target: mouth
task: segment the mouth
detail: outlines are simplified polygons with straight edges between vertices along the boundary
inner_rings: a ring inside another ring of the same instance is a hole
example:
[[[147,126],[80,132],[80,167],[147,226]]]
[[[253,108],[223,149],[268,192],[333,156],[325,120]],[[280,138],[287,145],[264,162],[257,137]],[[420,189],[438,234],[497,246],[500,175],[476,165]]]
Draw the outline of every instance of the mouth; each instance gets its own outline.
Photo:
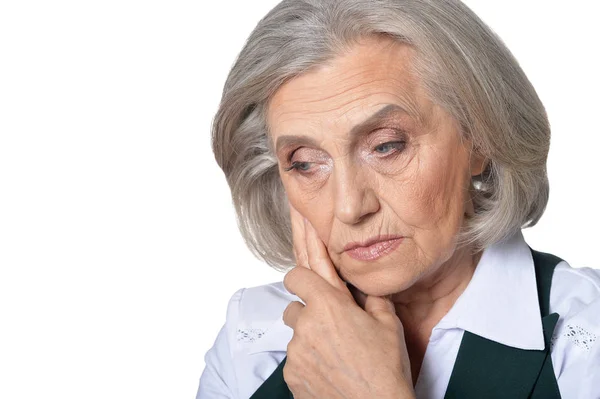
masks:
[[[364,242],[355,242],[347,244],[344,248],[344,252],[348,254],[352,258],[363,261],[370,261],[381,258],[383,256],[392,252],[400,245],[404,238],[401,236],[393,236],[389,235],[387,236],[382,236],[374,237]]]

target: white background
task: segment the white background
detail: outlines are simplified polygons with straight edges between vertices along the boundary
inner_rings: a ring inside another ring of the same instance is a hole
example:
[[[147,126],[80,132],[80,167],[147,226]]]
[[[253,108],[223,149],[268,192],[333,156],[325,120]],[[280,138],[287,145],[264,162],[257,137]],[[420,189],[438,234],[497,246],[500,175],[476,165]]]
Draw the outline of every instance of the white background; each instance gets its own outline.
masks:
[[[1,1],[0,7],[0,398],[194,398],[204,358],[224,320],[228,298],[238,289],[281,280],[283,276],[252,257],[239,236],[225,180],[209,148],[209,127],[228,71],[254,25],[278,1],[51,1]],[[584,0],[564,2],[540,0],[466,1],[508,43],[546,105],[553,131],[548,165],[552,196],[539,226],[523,231],[528,242],[535,249],[552,252],[576,266],[600,267],[598,256],[598,175],[600,66],[596,1]]]

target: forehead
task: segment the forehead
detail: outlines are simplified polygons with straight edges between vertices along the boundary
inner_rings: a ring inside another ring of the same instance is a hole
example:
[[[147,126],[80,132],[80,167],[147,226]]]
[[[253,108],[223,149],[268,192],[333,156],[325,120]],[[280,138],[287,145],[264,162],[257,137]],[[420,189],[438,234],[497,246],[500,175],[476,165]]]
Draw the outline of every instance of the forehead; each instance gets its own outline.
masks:
[[[408,45],[388,39],[376,38],[367,38],[354,45],[349,51],[314,69],[291,79],[280,87],[268,103],[267,116],[270,133],[275,137],[284,133],[290,133],[300,127],[318,126],[322,128],[331,127],[345,122],[355,123],[368,117],[374,111],[388,104],[396,104],[417,122],[422,122],[432,105],[423,93],[418,80],[411,71],[414,50]]]

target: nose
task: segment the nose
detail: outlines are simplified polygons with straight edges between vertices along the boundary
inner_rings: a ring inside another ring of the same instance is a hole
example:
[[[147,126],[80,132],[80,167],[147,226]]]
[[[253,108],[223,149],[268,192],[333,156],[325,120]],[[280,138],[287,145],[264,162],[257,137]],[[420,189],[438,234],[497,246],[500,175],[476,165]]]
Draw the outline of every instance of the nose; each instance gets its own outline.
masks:
[[[341,165],[334,169],[333,175],[334,181],[335,210],[334,211],[335,217],[345,224],[355,224],[365,219],[368,215],[376,213],[380,208],[380,204],[376,194],[372,186],[374,181],[367,176],[361,171],[359,166],[353,165]]]

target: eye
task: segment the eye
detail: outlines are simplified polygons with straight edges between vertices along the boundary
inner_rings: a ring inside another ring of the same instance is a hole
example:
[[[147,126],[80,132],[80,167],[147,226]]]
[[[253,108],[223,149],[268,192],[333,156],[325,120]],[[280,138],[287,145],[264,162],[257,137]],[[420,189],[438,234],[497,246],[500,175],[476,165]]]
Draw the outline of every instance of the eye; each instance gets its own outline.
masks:
[[[288,171],[295,170],[304,172],[310,170],[311,163],[309,162],[301,162],[296,161],[292,162],[291,166],[284,169],[286,171]]]
[[[315,173],[319,170],[319,166],[322,166],[327,160],[326,154],[322,151],[314,148],[306,147],[301,147],[292,151],[289,155],[285,156],[285,163],[287,164],[283,169],[284,171],[293,173],[296,172],[299,174],[307,176]]]
[[[405,146],[405,142],[401,141],[396,141],[392,142],[389,142],[383,143],[379,145],[374,148],[376,152],[383,154],[389,153],[394,150],[401,151],[403,150]]]

